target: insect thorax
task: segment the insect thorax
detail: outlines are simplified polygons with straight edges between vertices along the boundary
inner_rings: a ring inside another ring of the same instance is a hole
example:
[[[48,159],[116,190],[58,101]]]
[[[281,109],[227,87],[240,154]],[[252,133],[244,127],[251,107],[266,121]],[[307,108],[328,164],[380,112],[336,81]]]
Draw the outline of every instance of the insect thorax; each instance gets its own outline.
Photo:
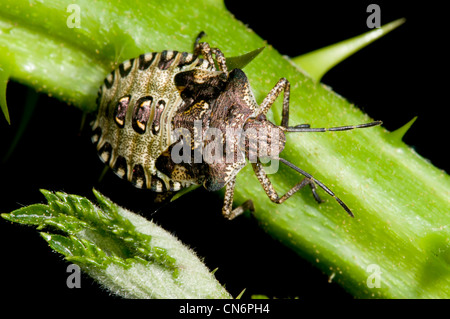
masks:
[[[140,188],[148,188],[158,192],[167,191],[175,191],[190,185],[189,181],[184,182],[174,181],[166,175],[158,170],[155,164],[158,158],[166,152],[172,143],[172,118],[183,103],[173,78],[179,73],[195,69],[214,70],[207,61],[199,58],[190,53],[173,51],[165,51],[157,53],[149,53],[141,55],[137,58],[125,61],[105,78],[104,83],[99,89],[97,118],[93,125],[94,134],[91,140],[97,144],[97,150],[102,161],[109,165],[117,175],[130,181]]]

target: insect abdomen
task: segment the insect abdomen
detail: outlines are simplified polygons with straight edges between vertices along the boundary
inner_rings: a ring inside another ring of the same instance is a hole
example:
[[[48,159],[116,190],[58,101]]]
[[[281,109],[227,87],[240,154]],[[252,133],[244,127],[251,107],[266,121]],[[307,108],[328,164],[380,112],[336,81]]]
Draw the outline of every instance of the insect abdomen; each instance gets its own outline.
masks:
[[[175,182],[157,169],[155,165],[156,160],[172,143],[172,118],[182,102],[180,95],[174,83],[174,76],[179,73],[196,68],[205,69],[212,69],[207,61],[185,52],[181,53],[174,51],[162,51],[164,52],[143,54],[136,58],[125,61],[105,78],[104,83],[99,89],[98,104],[99,108],[97,118],[93,125],[94,133],[91,140],[96,144],[100,158],[113,169],[117,175],[130,181],[138,188],[149,188],[158,192],[178,190],[183,187],[179,182]]]

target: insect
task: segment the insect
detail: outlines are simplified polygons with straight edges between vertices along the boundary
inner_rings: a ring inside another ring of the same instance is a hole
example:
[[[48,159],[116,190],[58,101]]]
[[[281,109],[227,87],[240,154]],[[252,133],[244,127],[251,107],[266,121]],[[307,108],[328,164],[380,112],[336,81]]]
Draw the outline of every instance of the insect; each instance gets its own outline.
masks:
[[[289,127],[289,106],[290,84],[286,78],[281,78],[259,105],[256,101],[245,73],[240,69],[228,70],[225,57],[219,49],[210,47],[208,43],[198,41],[204,35],[202,31],[196,39],[193,53],[170,51],[143,54],[138,58],[125,61],[117,69],[107,76],[99,91],[99,109],[97,119],[94,124],[92,141],[96,143],[100,158],[112,168],[116,174],[131,181],[137,187],[150,189],[157,192],[174,192],[192,185],[203,185],[208,191],[215,191],[225,187],[225,195],[222,213],[227,219],[232,219],[247,210],[254,210],[253,203],[250,199],[236,209],[232,207],[236,178],[240,170],[250,161],[256,176],[271,201],[280,204],[304,187],[309,186],[317,202],[322,202],[316,190],[318,186],[331,196],[353,217],[351,210],[328,187],[308,173],[279,156],[285,145],[287,132],[313,132],[342,131],[370,127],[382,124],[380,120],[364,124],[327,128],[311,128],[308,123]],[[269,179],[261,162],[262,158],[280,161],[305,177],[284,195],[279,196]],[[278,126],[267,120],[266,114],[283,91],[282,121]]]
[[[105,78],[104,83],[99,89],[97,98],[98,110],[97,118],[92,126],[93,132],[92,141],[96,146],[101,160],[110,166],[117,175],[130,181],[138,188],[148,188],[156,192],[177,191],[192,184],[186,181],[174,181],[160,171],[155,165],[157,159],[172,143],[172,118],[183,102],[177,87],[174,83],[174,76],[179,73],[195,69],[207,72],[215,72],[215,67],[213,61],[199,58],[199,52],[208,55],[208,46],[200,46],[197,39],[195,46],[196,53],[169,51],[142,54],[137,58],[131,59],[122,63]]]

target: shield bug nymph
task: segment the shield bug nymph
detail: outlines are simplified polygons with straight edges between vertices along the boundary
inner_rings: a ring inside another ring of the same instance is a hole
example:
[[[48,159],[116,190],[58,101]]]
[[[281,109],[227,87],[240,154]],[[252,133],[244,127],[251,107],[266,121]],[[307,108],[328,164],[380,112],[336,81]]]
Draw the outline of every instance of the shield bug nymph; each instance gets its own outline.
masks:
[[[143,55],[138,59],[126,61],[106,79],[101,89],[99,115],[94,129],[100,128],[101,132],[94,136],[101,158],[113,168],[119,176],[125,177],[139,187],[146,187],[158,192],[176,191],[194,184],[203,186],[211,192],[225,187],[225,197],[222,212],[226,218],[232,219],[241,214],[247,209],[253,210],[253,202],[249,200],[233,210],[232,206],[237,173],[250,161],[257,178],[271,201],[280,204],[304,187],[309,185],[316,200],[322,202],[316,191],[317,185],[331,196],[352,216],[352,212],[329,188],[309,174],[279,156],[286,143],[285,132],[315,132],[342,131],[381,125],[381,120],[364,124],[326,128],[311,128],[308,123],[289,127],[289,103],[290,85],[287,79],[281,78],[259,105],[256,101],[245,73],[240,69],[228,70],[225,57],[219,49],[210,47],[206,42],[199,42],[202,32],[196,40],[193,54],[170,51]],[[262,157],[278,160],[305,177],[282,196],[278,195],[267,175],[261,162]],[[283,95],[282,119],[280,125],[275,125],[266,118],[267,113],[282,91]],[[199,54],[205,59],[198,59]],[[184,150],[180,157],[180,150]]]
[[[137,188],[147,188],[157,192],[177,191],[192,184],[188,181],[175,181],[171,179],[156,167],[156,160],[165,152],[172,143],[172,120],[183,102],[177,87],[174,83],[174,78],[176,74],[194,69],[206,72],[215,72],[214,61],[199,58],[199,54],[210,55],[212,51],[206,46],[200,47],[197,40],[195,44],[195,54],[175,51],[166,51],[143,54],[136,58],[128,60],[122,63],[105,78],[104,83],[99,89],[97,98],[98,110],[97,118],[92,126],[93,132],[92,140],[102,161],[109,165],[118,176],[132,182]]]

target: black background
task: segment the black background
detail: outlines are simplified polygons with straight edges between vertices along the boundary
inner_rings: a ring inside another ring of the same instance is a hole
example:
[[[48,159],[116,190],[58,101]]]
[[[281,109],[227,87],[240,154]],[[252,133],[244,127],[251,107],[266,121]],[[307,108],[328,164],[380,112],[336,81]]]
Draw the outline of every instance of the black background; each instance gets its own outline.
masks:
[[[247,287],[245,298],[255,294],[263,294],[269,297],[336,300],[353,298],[335,283],[328,283],[328,278],[318,270],[263,232],[251,218],[242,218],[229,222],[222,218],[220,212],[222,201],[219,196],[200,189],[155,212],[148,192],[136,189],[109,172],[100,184],[97,179],[104,168],[90,142],[89,129],[79,130],[82,113],[77,109],[42,94],[24,136],[8,161],[1,164],[1,213],[9,212],[22,206],[45,201],[38,189],[58,190],[94,198],[90,189],[96,188],[126,208],[152,218],[195,250],[210,269],[220,268],[215,275],[234,297]],[[449,38],[442,8],[428,3],[409,3],[405,1],[377,1],[381,8],[382,25],[404,16],[407,20],[404,25],[338,65],[323,78],[323,82],[360,107],[373,118],[382,120],[387,130],[395,130],[416,116],[419,118],[403,139],[439,168],[448,170],[448,136],[444,112],[449,103],[444,99],[448,84],[448,51],[444,47]],[[226,4],[230,11],[283,54],[293,57],[366,32],[367,7],[370,2],[356,1],[315,3],[294,1],[262,2],[226,0]],[[81,289],[67,289],[67,264],[60,255],[52,252],[33,228],[15,225],[0,219],[1,253],[1,288],[12,299],[115,298],[84,275]],[[15,134],[23,112],[27,88],[10,81],[7,93],[12,125],[8,126],[4,120],[0,119],[0,155],[2,159]]]

